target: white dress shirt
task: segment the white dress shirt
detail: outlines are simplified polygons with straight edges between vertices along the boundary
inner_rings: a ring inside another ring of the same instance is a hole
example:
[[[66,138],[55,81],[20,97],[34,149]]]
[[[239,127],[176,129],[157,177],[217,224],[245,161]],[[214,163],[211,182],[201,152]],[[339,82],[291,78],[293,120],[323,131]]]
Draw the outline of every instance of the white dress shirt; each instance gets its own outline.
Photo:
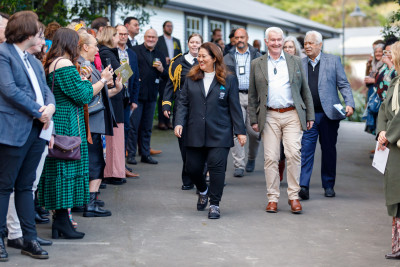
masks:
[[[215,76],[215,71],[214,71],[210,73],[205,72],[204,74],[203,83],[204,83],[205,95],[207,96],[212,82]]]
[[[36,104],[37,102],[40,106],[44,106],[44,101],[43,97],[38,80],[34,71],[27,58],[28,55],[26,51],[22,51],[18,46],[14,44],[14,46],[23,63],[25,67],[28,72],[36,97]]]
[[[168,56],[171,60],[174,56],[174,44],[172,36],[170,37],[169,37],[164,34],[164,37],[168,52]]]
[[[187,53],[184,57],[186,61],[190,63],[192,66],[195,62],[195,57],[194,57],[189,53]]]
[[[267,106],[271,108],[284,108],[294,106],[294,103],[291,91],[288,68],[284,53],[282,51],[280,56],[276,61],[268,54],[268,80],[269,78],[268,87],[268,91]],[[274,69],[276,68],[276,74]]]
[[[130,42],[132,46],[134,46],[138,45],[138,43],[136,39],[135,38],[131,38],[128,34],[128,38],[129,40],[128,41]]]

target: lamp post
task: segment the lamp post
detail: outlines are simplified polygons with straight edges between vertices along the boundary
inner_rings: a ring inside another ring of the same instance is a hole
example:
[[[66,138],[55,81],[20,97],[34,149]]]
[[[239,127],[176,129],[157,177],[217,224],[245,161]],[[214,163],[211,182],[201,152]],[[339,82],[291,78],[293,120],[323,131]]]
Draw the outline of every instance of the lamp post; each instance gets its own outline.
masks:
[[[342,5],[342,63],[344,66],[345,62],[345,14],[346,16],[345,7],[345,0],[343,0]],[[350,15],[352,17],[363,17],[367,16],[362,12],[358,4],[358,0],[357,0],[355,9],[354,10]]]

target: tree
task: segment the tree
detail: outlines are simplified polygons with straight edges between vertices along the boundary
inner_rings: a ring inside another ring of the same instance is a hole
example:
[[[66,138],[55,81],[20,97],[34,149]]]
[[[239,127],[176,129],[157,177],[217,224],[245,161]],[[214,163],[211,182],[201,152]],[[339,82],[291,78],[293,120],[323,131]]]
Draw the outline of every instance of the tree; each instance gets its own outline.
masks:
[[[141,23],[147,23],[151,14],[143,8],[149,4],[159,7],[162,7],[168,0],[87,0],[70,0],[68,5],[65,4],[66,1],[60,0],[46,0],[42,1],[34,0],[0,0],[0,10],[5,13],[12,14],[19,11],[26,10],[31,10],[37,13],[40,21],[46,24],[53,21],[56,21],[64,26],[68,24],[69,20],[74,17],[78,17],[90,24],[95,18],[103,16],[103,12],[111,11],[111,13],[119,8],[127,8],[131,11],[135,9],[135,13]]]
[[[400,9],[397,10],[397,11],[392,14],[393,15],[389,17],[384,27],[384,29],[382,32],[383,37],[385,41],[394,37],[400,40]],[[396,3],[400,5],[400,0],[395,0]]]

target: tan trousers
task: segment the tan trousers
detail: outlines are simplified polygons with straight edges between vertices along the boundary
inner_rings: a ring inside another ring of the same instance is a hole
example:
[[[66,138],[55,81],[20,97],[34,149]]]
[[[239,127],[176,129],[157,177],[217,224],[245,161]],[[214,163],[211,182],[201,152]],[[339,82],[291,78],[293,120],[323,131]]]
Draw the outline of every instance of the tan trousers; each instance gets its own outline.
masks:
[[[243,119],[245,123],[248,136],[248,160],[255,160],[257,156],[260,142],[258,133],[254,131],[250,125],[250,121],[249,116],[247,111],[248,103],[248,94],[239,93],[239,98],[243,116]],[[234,139],[234,147],[231,149],[234,166],[234,168],[238,168],[245,169],[245,147],[240,145],[235,134]]]
[[[287,162],[287,168],[288,196],[290,200],[298,199],[298,193],[300,190],[299,181],[301,169],[301,141],[303,133],[298,115],[296,110],[293,110],[282,113],[269,110],[267,112],[265,125],[263,130],[262,137],[264,148],[264,166],[267,189],[267,196],[270,202],[278,202],[280,194],[280,181],[278,168],[278,164],[280,157],[280,143],[283,139],[284,151]]]

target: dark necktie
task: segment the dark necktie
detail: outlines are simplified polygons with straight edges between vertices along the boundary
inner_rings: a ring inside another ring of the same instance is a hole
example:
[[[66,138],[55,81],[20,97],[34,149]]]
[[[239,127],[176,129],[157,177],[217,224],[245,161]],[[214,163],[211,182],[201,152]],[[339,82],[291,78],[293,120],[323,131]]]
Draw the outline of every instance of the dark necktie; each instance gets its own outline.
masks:
[[[198,62],[196,57],[195,59],[194,57],[193,61],[193,65],[194,65]]]

